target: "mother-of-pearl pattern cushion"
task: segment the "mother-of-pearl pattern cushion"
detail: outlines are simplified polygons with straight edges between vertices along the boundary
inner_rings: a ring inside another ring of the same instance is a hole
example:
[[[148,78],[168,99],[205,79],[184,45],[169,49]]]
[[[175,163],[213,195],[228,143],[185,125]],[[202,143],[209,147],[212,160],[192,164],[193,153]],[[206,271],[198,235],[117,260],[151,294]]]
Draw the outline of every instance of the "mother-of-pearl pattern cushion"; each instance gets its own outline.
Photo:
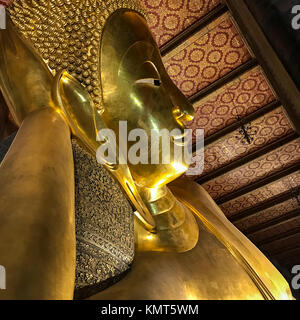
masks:
[[[134,235],[133,210],[120,186],[103,166],[97,163],[96,159],[83,149],[77,141],[73,138],[72,143],[74,157],[75,177],[75,199],[76,243],[76,275],[75,298],[82,298],[103,289],[112,284],[123,274],[129,269],[134,257]]]

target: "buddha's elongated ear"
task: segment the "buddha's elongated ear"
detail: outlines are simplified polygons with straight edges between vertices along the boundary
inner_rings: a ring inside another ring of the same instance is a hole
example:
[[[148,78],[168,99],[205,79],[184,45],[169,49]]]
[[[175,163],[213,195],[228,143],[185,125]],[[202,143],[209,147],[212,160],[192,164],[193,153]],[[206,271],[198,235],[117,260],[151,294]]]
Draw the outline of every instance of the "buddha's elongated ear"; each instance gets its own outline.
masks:
[[[63,70],[55,76],[52,91],[52,98],[55,106],[59,108],[63,116],[68,123],[74,135],[89,149],[91,153],[95,155],[98,149],[104,142],[98,141],[96,129],[108,129],[101,117],[94,108],[93,103],[86,89],[73,77]],[[105,166],[119,182],[128,196],[137,211],[137,217],[147,230],[154,232],[155,228],[155,222],[150,212],[143,202],[137,189],[128,167],[126,164],[119,164],[119,159],[120,153],[115,150],[116,156],[116,164],[104,163]]]
[[[6,20],[6,29],[0,31],[0,87],[6,102],[16,123],[20,125],[29,113],[46,107],[50,107],[52,103],[50,93],[53,76],[47,66],[37,53],[31,42],[24,38],[15,27],[8,16]]]
[[[94,123],[94,106],[89,94],[83,86],[73,77],[65,71],[62,71],[56,75],[54,79],[54,83],[52,87],[52,98],[55,104],[60,108],[74,135],[81,140],[81,141],[94,155],[96,152],[99,144],[96,140],[97,134]],[[103,127],[105,126],[103,122]]]

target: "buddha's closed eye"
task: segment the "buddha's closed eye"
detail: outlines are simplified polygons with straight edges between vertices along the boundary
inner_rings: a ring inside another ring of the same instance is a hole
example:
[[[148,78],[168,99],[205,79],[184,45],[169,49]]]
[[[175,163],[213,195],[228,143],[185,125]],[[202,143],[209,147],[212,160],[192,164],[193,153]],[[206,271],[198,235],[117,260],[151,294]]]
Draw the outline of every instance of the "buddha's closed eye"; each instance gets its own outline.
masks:
[[[145,79],[140,79],[136,81],[135,80],[135,84],[149,84],[154,86],[158,86],[158,88],[161,84],[161,81],[159,79],[151,78],[143,78]]]

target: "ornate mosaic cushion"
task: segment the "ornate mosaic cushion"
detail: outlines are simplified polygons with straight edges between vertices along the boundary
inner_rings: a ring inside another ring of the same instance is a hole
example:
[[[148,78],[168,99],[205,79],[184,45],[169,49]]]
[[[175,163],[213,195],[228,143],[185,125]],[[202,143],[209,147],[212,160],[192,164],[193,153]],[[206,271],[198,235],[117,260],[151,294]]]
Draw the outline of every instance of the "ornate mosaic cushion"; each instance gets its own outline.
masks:
[[[103,166],[99,165],[94,157],[93,157],[80,146],[76,140],[72,140],[72,144],[74,157],[75,175],[75,192],[76,234],[77,244],[76,253],[77,257],[76,268],[76,276],[75,297],[80,298],[105,288],[117,280],[122,274],[128,270],[133,260],[134,254],[134,234],[133,211],[120,186]]]

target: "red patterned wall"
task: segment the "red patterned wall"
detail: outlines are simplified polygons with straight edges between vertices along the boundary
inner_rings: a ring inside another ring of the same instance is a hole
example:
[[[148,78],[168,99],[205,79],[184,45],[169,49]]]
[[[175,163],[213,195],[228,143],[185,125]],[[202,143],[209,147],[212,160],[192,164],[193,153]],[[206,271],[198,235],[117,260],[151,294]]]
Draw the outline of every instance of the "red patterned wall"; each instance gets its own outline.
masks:
[[[193,121],[186,123],[186,127],[194,130],[202,127],[205,131],[205,137],[209,136],[237,121],[237,116],[244,117],[250,114],[276,99],[262,72],[261,67],[256,67],[241,76],[215,92],[198,102],[194,105],[195,111],[195,117]]]
[[[224,136],[220,139],[206,147],[204,152],[205,160],[204,170],[202,174],[203,175],[226,165],[242,157],[255,151],[272,142],[273,142],[286,135],[293,132],[293,129],[283,111],[282,108],[278,108],[273,111],[263,116],[252,122],[252,126],[253,132],[257,131],[254,140],[251,144],[244,144],[238,139],[235,137],[239,136],[238,130]],[[198,177],[194,177],[195,180]]]
[[[297,172],[286,177],[255,190],[244,195],[227,202],[221,205],[220,206],[224,213],[229,217],[240,212],[262,203],[263,202],[281,194],[293,188],[300,186],[300,172]]]
[[[143,4],[148,14],[148,22],[154,36],[159,46],[161,46],[167,42],[205,15],[220,3],[220,0],[140,0],[141,4]]]
[[[223,175],[213,180],[207,182],[202,185],[211,196],[215,199],[235,191],[243,187],[282,170],[300,162],[300,138],[293,141],[261,157]]]
[[[239,230],[244,231],[245,231],[250,228],[269,221],[276,218],[280,217],[294,210],[299,208],[299,206],[296,200],[297,199],[292,198],[267,209],[256,213],[256,214],[252,215],[237,222],[235,225]]]
[[[188,97],[189,97],[201,90],[225,75],[251,58],[250,54],[238,32],[232,22],[228,14],[225,14],[218,20],[209,25],[207,30],[202,30],[173,51],[164,58],[165,67],[171,78],[181,91]]]

